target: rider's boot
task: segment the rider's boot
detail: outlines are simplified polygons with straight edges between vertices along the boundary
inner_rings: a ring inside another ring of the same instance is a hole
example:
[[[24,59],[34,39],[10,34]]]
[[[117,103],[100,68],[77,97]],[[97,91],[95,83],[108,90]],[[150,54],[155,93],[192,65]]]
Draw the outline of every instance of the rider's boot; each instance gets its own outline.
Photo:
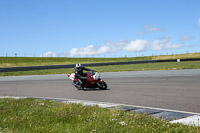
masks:
[[[78,78],[79,84],[81,87],[81,88],[85,88],[82,86],[84,86],[82,81],[83,80],[79,79]]]

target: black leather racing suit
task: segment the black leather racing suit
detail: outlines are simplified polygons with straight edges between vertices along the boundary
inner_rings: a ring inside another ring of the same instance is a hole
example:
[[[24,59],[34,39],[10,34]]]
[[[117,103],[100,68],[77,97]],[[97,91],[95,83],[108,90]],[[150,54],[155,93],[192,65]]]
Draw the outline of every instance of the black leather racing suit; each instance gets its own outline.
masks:
[[[87,68],[80,66],[82,67],[77,68],[76,66],[75,69],[75,76],[77,79],[81,79],[78,81],[81,82],[80,84],[84,85],[83,84],[83,79],[87,79],[88,78],[84,76],[86,76],[86,73],[83,72],[83,70],[88,71],[94,71],[92,70]],[[80,81],[80,80],[81,80],[82,81]]]

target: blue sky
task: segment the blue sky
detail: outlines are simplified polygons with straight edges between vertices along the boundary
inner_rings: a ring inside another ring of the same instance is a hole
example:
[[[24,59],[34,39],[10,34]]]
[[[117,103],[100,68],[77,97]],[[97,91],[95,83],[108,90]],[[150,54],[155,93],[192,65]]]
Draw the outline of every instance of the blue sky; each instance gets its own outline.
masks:
[[[34,56],[87,57],[111,57],[134,56],[167,54],[171,54],[191,52],[200,52],[200,0],[168,0],[164,1],[158,0],[0,0],[0,56],[14,56],[16,52],[18,56]]]

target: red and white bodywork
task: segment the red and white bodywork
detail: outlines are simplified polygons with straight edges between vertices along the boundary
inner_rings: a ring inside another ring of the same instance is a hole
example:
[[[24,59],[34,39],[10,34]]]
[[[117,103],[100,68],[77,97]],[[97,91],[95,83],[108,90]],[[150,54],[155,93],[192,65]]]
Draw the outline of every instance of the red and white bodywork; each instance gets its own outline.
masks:
[[[95,88],[99,87],[101,89],[107,89],[107,85],[100,77],[100,73],[98,72],[93,72],[95,73],[89,72],[88,73],[87,71],[86,76],[88,80],[83,80],[83,84],[82,88],[84,89],[85,88]],[[75,73],[70,73],[72,74],[68,74],[68,78],[72,80],[73,81],[73,85],[77,88],[78,84],[78,80],[76,78]],[[78,89],[80,89],[79,87]]]

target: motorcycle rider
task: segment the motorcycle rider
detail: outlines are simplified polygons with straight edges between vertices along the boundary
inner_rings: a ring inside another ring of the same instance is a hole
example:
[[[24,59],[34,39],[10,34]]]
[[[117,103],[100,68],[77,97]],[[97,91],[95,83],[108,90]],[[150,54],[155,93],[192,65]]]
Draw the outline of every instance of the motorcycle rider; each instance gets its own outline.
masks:
[[[83,85],[83,80],[86,79],[87,81],[88,78],[84,76],[88,75],[82,71],[85,70],[86,71],[90,71],[95,72],[92,70],[84,67],[79,63],[80,64],[76,64],[75,69],[75,76],[76,78],[79,82],[79,86],[82,87]]]

